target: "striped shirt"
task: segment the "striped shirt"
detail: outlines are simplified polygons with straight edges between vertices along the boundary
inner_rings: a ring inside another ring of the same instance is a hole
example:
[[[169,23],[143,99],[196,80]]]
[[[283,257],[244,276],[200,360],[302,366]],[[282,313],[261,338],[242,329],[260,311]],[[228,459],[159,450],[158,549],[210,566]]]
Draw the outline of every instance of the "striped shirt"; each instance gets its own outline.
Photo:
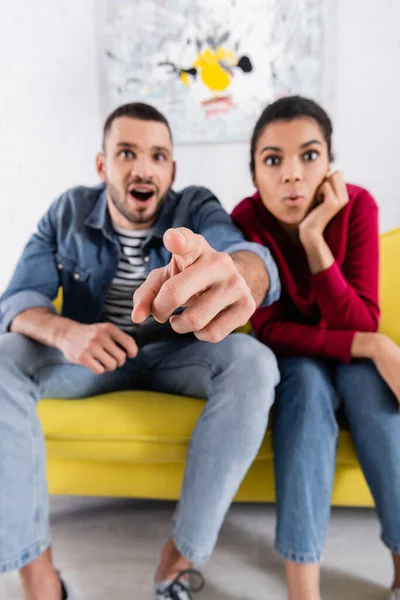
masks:
[[[110,286],[105,302],[103,316],[103,320],[114,324],[126,332],[132,332],[135,327],[131,319],[131,315],[133,307],[133,295],[135,291],[145,280],[147,276],[142,254],[142,250],[145,240],[149,237],[150,230],[135,230],[135,231],[123,229],[114,225],[115,231],[119,240],[121,249],[119,263],[113,280]]]

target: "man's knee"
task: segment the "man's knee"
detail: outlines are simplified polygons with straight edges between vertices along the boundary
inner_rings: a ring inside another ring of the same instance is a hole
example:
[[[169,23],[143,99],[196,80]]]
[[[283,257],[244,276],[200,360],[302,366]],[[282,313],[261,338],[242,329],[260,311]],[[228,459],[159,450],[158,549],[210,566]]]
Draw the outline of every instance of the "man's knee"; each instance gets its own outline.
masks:
[[[275,398],[275,389],[279,381],[279,373],[276,357],[269,348],[252,337],[244,334],[233,334],[227,338],[224,345],[221,349],[223,360],[223,371],[229,406],[238,413],[242,414],[243,420],[263,418],[268,415]]]
[[[17,366],[15,365],[22,366],[28,363],[30,357],[34,351],[34,345],[40,346],[28,338],[17,333],[7,333],[0,336],[0,372],[4,371],[9,372],[10,369],[10,365]]]
[[[15,432],[20,431],[21,435],[25,435],[25,429],[26,417],[33,403],[32,396],[32,383],[27,372],[34,356],[34,343],[28,338],[22,335],[14,333],[6,333],[0,337],[0,430],[5,425],[8,429],[12,428]],[[2,438],[1,431],[0,438]]]
[[[264,385],[268,387],[275,387],[279,382],[280,377],[278,367],[277,360],[273,352],[264,344],[260,342],[250,335],[238,333],[230,335],[226,340],[226,347],[223,349],[224,361],[226,365],[232,372],[236,378],[245,378],[249,386]]]

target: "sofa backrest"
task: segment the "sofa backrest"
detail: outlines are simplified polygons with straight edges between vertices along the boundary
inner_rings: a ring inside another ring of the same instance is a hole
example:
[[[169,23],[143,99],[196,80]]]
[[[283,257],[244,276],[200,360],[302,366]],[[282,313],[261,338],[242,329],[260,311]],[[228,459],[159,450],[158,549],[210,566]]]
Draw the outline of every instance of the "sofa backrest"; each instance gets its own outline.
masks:
[[[381,318],[380,331],[388,335],[400,345],[400,228],[381,235],[380,242],[380,302],[382,313]]]

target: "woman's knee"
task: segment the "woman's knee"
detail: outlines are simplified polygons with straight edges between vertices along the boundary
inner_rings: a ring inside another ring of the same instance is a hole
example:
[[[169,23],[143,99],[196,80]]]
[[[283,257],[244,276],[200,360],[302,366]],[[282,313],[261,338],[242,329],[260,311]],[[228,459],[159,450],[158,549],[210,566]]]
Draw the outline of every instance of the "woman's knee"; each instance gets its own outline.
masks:
[[[337,367],[336,374],[336,382],[339,394],[343,398],[344,406],[346,411],[353,410],[367,411],[372,407],[374,411],[379,408],[386,409],[391,412],[398,407],[398,403],[394,395],[383,379],[372,361],[368,360],[360,360],[348,365],[344,364]]]
[[[330,409],[337,410],[339,402],[333,386],[332,378],[329,366],[325,362],[306,357],[296,357],[292,358],[284,358],[279,361],[279,366],[281,373],[281,382],[277,389],[277,400],[279,405],[283,404],[292,407],[296,406],[306,410],[317,411]]]

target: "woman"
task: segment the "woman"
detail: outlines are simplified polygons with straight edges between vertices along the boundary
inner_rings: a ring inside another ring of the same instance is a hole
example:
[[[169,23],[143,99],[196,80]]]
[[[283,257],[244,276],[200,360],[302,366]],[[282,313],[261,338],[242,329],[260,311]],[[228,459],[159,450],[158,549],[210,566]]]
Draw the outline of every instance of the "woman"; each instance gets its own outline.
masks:
[[[331,147],[332,125],[326,112],[313,101],[296,96],[280,99],[266,108],[256,124],[251,143],[251,172],[258,193],[240,203],[233,213],[234,221],[250,239],[268,246],[278,265],[282,283],[281,299],[270,307],[258,309],[251,320],[256,336],[274,350],[280,360],[281,382],[277,389],[274,446],[278,522],[276,548],[285,560],[290,600],[319,600],[319,563],[328,525],[338,432],[336,413],[340,406],[345,410],[359,460],[375,501],[382,528],[382,540],[392,553],[395,573],[390,599],[400,599],[400,415],[398,411],[400,396],[400,349],[395,343],[377,332],[379,314],[378,299],[378,211],[375,201],[367,191],[354,185],[345,185],[342,173],[331,171],[332,152]]]

